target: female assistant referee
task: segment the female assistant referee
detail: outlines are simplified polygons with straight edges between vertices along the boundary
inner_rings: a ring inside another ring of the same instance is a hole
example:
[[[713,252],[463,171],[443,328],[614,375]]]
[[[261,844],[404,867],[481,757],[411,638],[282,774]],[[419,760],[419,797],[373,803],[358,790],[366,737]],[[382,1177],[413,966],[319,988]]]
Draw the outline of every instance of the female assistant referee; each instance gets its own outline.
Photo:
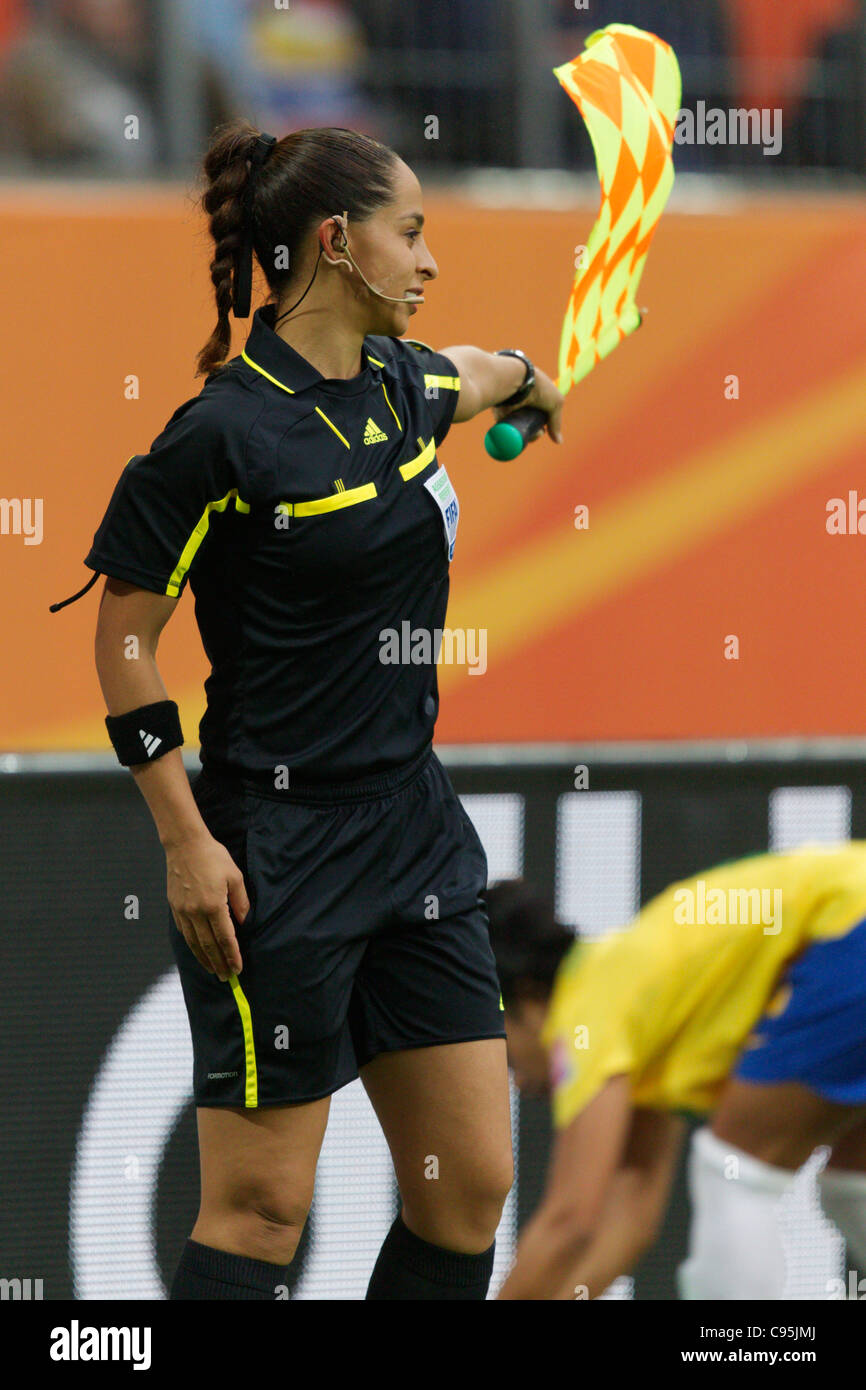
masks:
[[[84,564],[106,576],[94,645],[111,741],[147,800],[166,856],[169,927],[191,1026],[202,1182],[200,1210],[171,1286],[171,1299],[270,1299],[280,1296],[308,1211],[332,1093],[360,1075],[390,1147],[403,1204],[371,1272],[369,1299],[485,1299],[492,1270],[495,1232],[512,1179],[505,1031],[485,905],[486,855],[431,745],[438,708],[436,667],[458,521],[458,500],[436,453],[451,426],[498,404],[498,419],[525,402],[544,411],[549,436],[559,443],[563,395],[521,353],[460,346],[440,352],[401,338],[438,269],[424,240],[420,182],[391,148],[342,128],[308,129],[276,139],[239,122],[216,130],[204,162],[218,323],[197,361],[203,389],[177,409],[147,453],[133,456],[120,477]],[[181,757],[182,731],[156,665],[157,642],[188,579],[210,672],[200,735],[202,768],[190,788]],[[230,359],[230,311],[248,316],[253,250],[270,289],[240,354]]]

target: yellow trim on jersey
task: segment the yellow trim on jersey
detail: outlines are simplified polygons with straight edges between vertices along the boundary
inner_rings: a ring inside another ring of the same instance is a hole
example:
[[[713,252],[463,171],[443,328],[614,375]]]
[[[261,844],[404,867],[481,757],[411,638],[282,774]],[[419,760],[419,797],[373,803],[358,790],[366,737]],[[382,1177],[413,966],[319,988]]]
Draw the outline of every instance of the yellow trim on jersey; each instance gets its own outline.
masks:
[[[236,976],[232,975],[228,979],[240,1016],[243,1030],[245,1069],[245,1096],[244,1103],[246,1108],[258,1108],[257,1077],[257,1069],[250,1007]]]
[[[460,390],[460,380],[459,376],[451,377],[432,374],[425,374],[424,380],[425,388],[432,386],[458,391]]]
[[[400,467],[401,474],[406,481],[424,468],[435,454],[435,445],[432,440],[422,453]],[[451,377],[434,374],[425,374],[424,379],[425,389],[432,386],[460,391],[460,376]],[[241,354],[243,360],[277,386],[290,394],[296,393],[251,359],[243,350]],[[316,405],[315,410],[341,440],[347,448],[351,448],[351,444],[320,408]],[[401,432],[403,427],[391,403],[383,381],[382,387],[386,402]],[[376,366],[385,366],[382,362],[368,355],[368,360]],[[406,340],[414,343],[418,340]]]
[[[251,359],[247,354],[245,350],[242,350],[241,355],[243,359],[252,367],[281,389],[290,394],[295,394],[294,391],[269,373],[262,367]]]
[[[383,381],[381,384],[384,395],[389,408],[400,430],[402,431],[402,425],[394,410],[389,398]]]
[[[224,511],[231,498],[235,498],[236,511],[249,514],[250,504],[245,502],[239,497],[237,488],[234,488],[222,498],[208,503],[202,515],[184,547],[176,567],[169,580],[165,591],[167,596],[175,597],[179,595],[181,584],[192,562],[197,551],[208,531],[211,511]]]
[[[306,516],[328,512],[369,500],[377,495],[375,483],[369,483],[347,490],[341,480],[337,480],[340,485],[334,495],[297,503],[279,502],[277,510],[290,516]]]
[[[349,442],[345,437],[333,423],[317,405],[315,410],[341,440],[347,448],[351,448]]]
[[[277,379],[249,357],[244,349],[241,353],[242,358],[252,367],[281,389],[290,394],[296,394],[293,390]],[[352,448],[346,438],[320,408],[316,405],[315,410],[341,440],[347,448]]]
[[[404,480],[407,481],[425,468],[433,460],[436,451],[435,440],[431,439],[425,446],[420,436],[418,441],[422,446],[422,452],[400,466],[399,470]]]

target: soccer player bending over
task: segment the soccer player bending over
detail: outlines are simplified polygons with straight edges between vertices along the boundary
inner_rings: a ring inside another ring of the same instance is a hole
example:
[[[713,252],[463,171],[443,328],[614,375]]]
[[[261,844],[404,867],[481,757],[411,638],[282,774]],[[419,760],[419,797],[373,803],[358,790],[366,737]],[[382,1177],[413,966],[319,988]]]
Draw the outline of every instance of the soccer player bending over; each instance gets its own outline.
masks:
[[[781,1299],[786,1297],[786,1264],[778,1217],[779,1201],[817,1145],[830,1146],[830,1157],[818,1180],[823,1211],[840,1229],[861,1269],[866,1267],[866,841],[740,858],[674,884],[647,904],[626,929],[589,941],[556,921],[551,908],[520,880],[493,885],[487,892],[490,932],[504,999],[509,1063],[521,1092],[551,1094],[555,1139],[545,1195],[521,1234],[515,1264],[498,1297],[509,1299],[597,1298],[616,1277],[628,1273],[658,1234],[686,1126],[684,1116],[704,1118],[691,1140],[689,1183],[692,1208],[689,1255],[677,1272],[682,1299]]]

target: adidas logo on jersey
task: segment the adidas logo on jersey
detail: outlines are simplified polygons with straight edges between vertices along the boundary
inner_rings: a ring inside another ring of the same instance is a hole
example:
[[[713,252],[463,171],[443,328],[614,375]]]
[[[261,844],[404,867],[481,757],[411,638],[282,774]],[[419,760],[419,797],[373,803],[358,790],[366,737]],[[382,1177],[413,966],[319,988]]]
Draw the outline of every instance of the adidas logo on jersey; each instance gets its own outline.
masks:
[[[162,739],[157,736],[148,734],[143,730],[140,729],[139,732],[147,752],[148,757],[152,757],[156,749],[161,744]]]
[[[388,437],[372,419],[368,417],[364,433],[364,444],[366,445],[378,442],[386,441]]]

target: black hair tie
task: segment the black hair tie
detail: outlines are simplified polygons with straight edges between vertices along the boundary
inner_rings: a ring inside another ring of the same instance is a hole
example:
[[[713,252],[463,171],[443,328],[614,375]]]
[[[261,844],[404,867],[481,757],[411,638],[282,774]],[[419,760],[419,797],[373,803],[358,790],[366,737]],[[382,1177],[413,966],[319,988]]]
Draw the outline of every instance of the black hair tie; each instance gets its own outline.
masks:
[[[254,188],[258,171],[270,155],[277,140],[276,136],[260,133],[249,154],[250,168],[248,181],[243,196],[243,240],[236,257],[233,281],[233,313],[238,318],[248,317],[251,305],[253,238],[252,208]]]

